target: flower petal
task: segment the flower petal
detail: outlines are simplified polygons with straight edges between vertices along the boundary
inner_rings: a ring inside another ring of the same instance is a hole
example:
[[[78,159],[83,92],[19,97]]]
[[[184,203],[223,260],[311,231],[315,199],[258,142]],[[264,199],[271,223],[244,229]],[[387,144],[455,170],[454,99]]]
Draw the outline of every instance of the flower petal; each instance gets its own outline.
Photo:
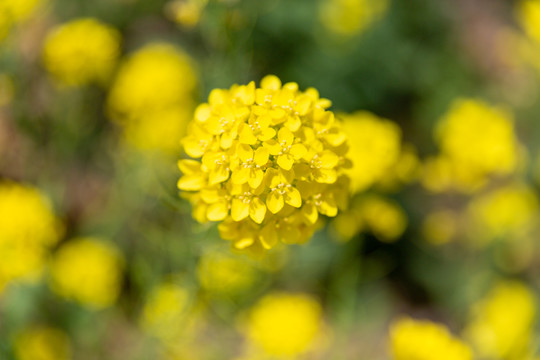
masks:
[[[264,203],[257,197],[253,197],[249,205],[249,215],[253,221],[259,224],[261,224],[263,221],[265,217],[266,213],[266,207]]]
[[[268,194],[266,201],[266,204],[269,210],[274,214],[278,213],[284,206],[284,200],[282,195],[280,195],[277,191],[273,191]]]
[[[227,201],[223,200],[209,206],[207,210],[207,216],[208,220],[213,221],[219,221],[223,220],[227,217],[228,213],[228,205]]]
[[[286,170],[290,170],[292,167],[294,163],[294,158],[292,155],[288,154],[278,155],[277,163],[282,169]]]
[[[285,202],[290,205],[297,208],[301,206],[302,205],[302,201],[300,192],[295,188],[291,186],[287,186],[285,189]]]
[[[234,199],[232,200],[231,211],[231,216],[234,221],[240,221],[246,218],[249,214],[249,210],[250,206],[249,202],[245,202],[242,200],[238,199]]]
[[[262,166],[267,164],[269,157],[270,154],[268,149],[264,147],[259,147],[255,152],[254,157],[254,161],[256,165]]]

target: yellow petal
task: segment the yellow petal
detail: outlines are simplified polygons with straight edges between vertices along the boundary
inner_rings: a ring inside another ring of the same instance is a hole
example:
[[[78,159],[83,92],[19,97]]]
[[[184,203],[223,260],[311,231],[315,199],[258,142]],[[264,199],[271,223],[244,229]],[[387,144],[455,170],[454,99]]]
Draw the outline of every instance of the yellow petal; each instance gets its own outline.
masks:
[[[249,205],[249,215],[253,221],[259,224],[261,224],[263,221],[265,217],[266,213],[266,207],[264,203],[257,197],[253,197]]]
[[[331,169],[338,165],[339,159],[339,158],[336,154],[329,150],[325,150],[320,156],[319,158],[321,163],[321,166],[325,169]]]
[[[278,155],[277,163],[282,169],[286,170],[290,170],[292,167],[294,163],[294,158],[292,155],[288,154]]]
[[[327,198],[323,199],[318,207],[319,211],[323,214],[330,217],[333,217],[337,215],[338,209],[336,203],[333,198],[329,197],[331,198],[325,197]]]
[[[261,80],[260,85],[262,89],[275,90],[273,91],[278,90],[280,89],[282,84],[280,79],[277,76],[273,75],[267,75]]]
[[[249,211],[250,207],[249,203],[239,199],[234,199],[232,200],[231,211],[231,215],[232,219],[236,221],[240,221],[244,219],[249,215]]]
[[[289,152],[294,158],[295,159],[299,159],[303,157],[307,152],[307,150],[305,146],[301,144],[296,144],[292,145],[290,150]]]
[[[205,186],[206,186],[206,182],[203,176],[195,174],[193,175],[187,175],[183,176],[179,179],[177,184],[178,188],[178,189],[186,191],[195,191],[199,190]]]
[[[196,173],[200,171],[201,163],[195,160],[187,159],[183,159],[185,160],[179,160],[177,164],[180,171],[185,175],[190,175]]]
[[[295,111],[301,116],[305,116],[309,110],[311,106],[312,100],[308,95],[301,95],[303,96],[299,96],[296,100],[296,104],[294,108]]]
[[[213,221],[219,221],[223,220],[227,217],[228,213],[228,206],[227,202],[224,200],[213,204],[208,207],[207,212],[207,216],[208,220]]]
[[[255,152],[254,156],[254,160],[255,164],[261,166],[266,165],[266,162],[267,164],[269,157],[269,153],[270,155],[268,148],[263,147],[259,147]]]
[[[276,245],[278,241],[278,237],[275,224],[272,222],[268,224],[261,230],[259,237],[259,238],[264,248],[269,249]]]
[[[211,107],[208,103],[204,103],[199,105],[195,111],[195,115],[194,116],[197,121],[202,122],[203,122],[207,121],[211,114]]]
[[[276,134],[276,133],[275,129],[268,127],[266,128],[264,128],[260,133],[258,137],[260,141],[266,141],[272,139]]]
[[[258,188],[261,183],[262,183],[264,176],[263,170],[254,168],[249,171],[249,176],[248,183],[251,188]]]
[[[222,164],[215,166],[214,170],[209,173],[209,185],[213,185],[226,181],[229,177],[229,169],[226,165]]]
[[[277,191],[273,191],[268,194],[266,201],[266,204],[269,210],[274,214],[278,213],[284,206],[284,200],[282,195],[280,195]]]
[[[241,168],[236,169],[232,172],[231,179],[233,184],[240,185],[245,183],[248,182],[249,178],[249,169],[244,167],[239,167]]]
[[[237,154],[240,159],[244,162],[246,162],[251,159],[253,159],[253,150],[250,145],[244,144],[238,144],[237,149]]]
[[[239,139],[240,143],[245,144],[253,145],[257,143],[257,138],[254,136],[253,131],[249,126],[244,124],[241,128],[239,134]]]
[[[201,146],[201,142],[194,139],[189,139],[184,141],[183,142],[183,146],[185,151],[189,156],[194,158],[198,158],[204,155],[204,148],[205,147]]]
[[[278,137],[279,143],[285,142],[286,145],[289,145],[293,143],[294,137],[293,133],[288,129],[284,127],[282,127],[278,132]]]
[[[271,155],[278,155],[281,151],[282,150],[280,145],[276,140],[272,139],[270,140],[269,140],[264,143],[264,147],[266,147]]]
[[[243,237],[234,242],[234,247],[237,249],[241,250],[253,245],[254,241],[253,237],[246,236],[244,237]]]
[[[235,137],[232,132],[225,132],[221,135],[220,144],[221,148],[225,149],[229,149],[232,145]]]
[[[309,223],[314,224],[317,222],[318,216],[318,212],[316,207],[312,204],[304,204],[304,205],[301,210],[304,217]]]
[[[287,186],[285,190],[285,202],[290,205],[298,208],[299,207],[301,206],[302,202],[301,196],[299,190],[291,186]]]
[[[301,127],[302,123],[299,117],[297,116],[289,116],[285,125],[290,131],[294,132],[298,130]]]
[[[320,183],[325,183],[329,184],[334,183],[337,179],[337,174],[335,170],[333,169],[317,169],[313,171],[314,180]]]

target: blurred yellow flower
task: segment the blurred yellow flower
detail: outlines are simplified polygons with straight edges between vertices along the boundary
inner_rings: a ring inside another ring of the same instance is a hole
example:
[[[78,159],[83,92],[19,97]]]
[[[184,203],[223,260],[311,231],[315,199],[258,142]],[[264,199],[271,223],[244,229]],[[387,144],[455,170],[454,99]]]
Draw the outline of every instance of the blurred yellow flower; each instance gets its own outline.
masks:
[[[397,125],[391,121],[380,118],[373,114],[363,111],[350,114],[341,114],[340,117],[343,121],[343,132],[350,134],[354,134],[354,141],[350,141],[349,146],[350,146],[349,155],[352,161],[352,168],[347,171],[351,180],[351,187],[354,192],[359,192],[368,188],[384,178],[393,168],[400,157],[401,151],[401,131]]]
[[[539,206],[535,191],[522,184],[511,184],[481,195],[474,197],[471,201],[468,208],[468,218],[470,222],[470,235],[480,243],[484,243],[490,240],[496,239],[511,240],[516,237],[527,234],[530,231],[538,224],[538,214]]]
[[[195,192],[186,196],[194,205],[194,217],[200,221],[222,221],[218,228],[223,239],[232,240],[235,248],[257,250],[270,249],[278,243],[301,243],[307,241],[315,230],[319,214],[332,217],[337,215],[338,208],[346,206],[348,178],[343,172],[347,149],[346,136],[332,112],[325,110],[331,105],[329,100],[319,98],[318,92],[313,88],[300,92],[296,83],[283,84],[276,76],[267,76],[261,82],[261,88],[256,88],[254,82],[243,86],[233,85],[230,90],[216,89],[210,93],[209,102],[199,106],[183,143],[186,153],[197,160],[179,160],[179,167],[183,175],[178,182],[179,190]]]
[[[516,281],[505,281],[496,285],[485,298],[480,301],[471,309],[471,320],[465,331],[465,335],[470,341],[479,357],[487,359],[525,359],[530,350],[533,327],[536,320],[536,300],[531,290],[521,283]]]
[[[61,227],[54,215],[51,205],[48,200],[38,189],[13,183],[0,182],[0,259],[0,293],[3,287],[11,281],[22,280],[32,280],[41,273],[47,256],[48,250],[55,245],[61,235]]]
[[[120,33],[115,29],[93,18],[79,18],[58,26],[49,32],[45,41],[43,52],[43,60],[46,68],[57,82],[63,85],[74,86],[83,85],[91,83],[105,84],[113,74],[120,52]]]
[[[396,360],[472,360],[473,358],[470,348],[463,342],[452,335],[444,325],[424,320],[416,320],[409,318],[403,318],[393,323],[390,330],[390,341],[393,357]]]
[[[458,226],[458,218],[457,214],[450,210],[441,210],[439,211],[433,212],[427,215],[422,225],[422,232],[426,240],[430,243],[436,245],[441,245],[450,242],[456,234]]]
[[[470,99],[459,99],[454,102],[448,112],[440,121],[436,129],[435,137],[441,152],[441,156],[429,166],[426,163],[426,178],[424,182],[430,189],[438,191],[447,190],[457,182],[457,190],[474,188],[479,188],[489,175],[507,175],[516,171],[521,160],[520,155],[521,149],[515,134],[512,115],[505,110],[491,106],[481,101]]]
[[[167,2],[165,9],[166,13],[172,20],[181,25],[188,28],[191,28],[197,25],[208,2],[208,0],[175,0]]]
[[[33,327],[24,331],[15,338],[14,349],[16,360],[69,360],[71,356],[69,340],[66,334],[57,329],[49,327]]]
[[[516,7],[516,11],[517,19],[527,35],[534,41],[540,45],[540,0],[521,0]]]
[[[331,31],[337,34],[350,36],[364,31],[373,23],[381,18],[387,10],[389,2],[388,0],[324,0],[321,4],[319,10],[319,16],[323,24]]]
[[[405,230],[407,225],[407,216],[401,207],[393,200],[376,195],[369,195],[357,198],[352,203],[349,209],[336,217],[332,223],[334,228],[343,241],[347,241],[357,234],[362,231],[369,231],[381,241],[386,242],[396,241],[401,236]]]
[[[255,345],[261,348],[266,354],[281,357],[295,357],[308,351],[316,345],[317,339],[321,334],[323,326],[321,307],[317,301],[309,296],[302,294],[272,293],[262,298],[250,311],[246,331],[247,338]]]
[[[0,42],[8,35],[12,26],[22,22],[29,18],[44,1],[42,0],[0,0]]]
[[[71,240],[62,246],[56,253],[50,264],[51,282],[52,289],[61,296],[78,302],[91,308],[100,309],[114,304],[121,290],[123,260],[118,250],[110,243],[94,238],[77,238]]]
[[[210,293],[218,295],[232,295],[240,293],[248,289],[255,283],[257,275],[256,268],[244,257],[237,255],[225,253],[216,250],[204,252],[198,264],[197,273],[201,286]]]
[[[189,57],[176,47],[163,43],[152,43],[141,48],[123,62],[110,90],[108,98],[108,111],[111,118],[123,127],[124,136],[129,143],[137,148],[144,150],[160,150],[166,153],[176,153],[180,148],[180,140],[194,108],[193,93],[197,83],[197,78]]]

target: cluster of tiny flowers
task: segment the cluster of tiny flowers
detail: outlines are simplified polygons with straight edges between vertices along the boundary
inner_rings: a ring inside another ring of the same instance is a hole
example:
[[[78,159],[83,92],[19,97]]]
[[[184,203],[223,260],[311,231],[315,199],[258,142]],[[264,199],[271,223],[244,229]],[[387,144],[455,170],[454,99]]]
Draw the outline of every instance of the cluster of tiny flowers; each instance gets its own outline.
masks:
[[[478,190],[488,181],[491,176],[504,176],[514,173],[520,166],[523,158],[522,149],[515,133],[512,115],[504,110],[474,99],[459,99],[454,102],[448,112],[440,121],[436,130],[435,137],[440,149],[440,154],[427,160],[424,166],[423,183],[428,189],[436,192],[445,191],[453,189],[464,192],[472,192]]]
[[[326,0],[321,3],[319,11],[320,18],[325,27],[331,31],[339,35],[344,35],[348,36],[360,33],[367,29],[387,11],[389,0]]]
[[[462,341],[456,337],[455,338],[444,325],[425,320],[416,320],[409,318],[403,318],[393,323],[390,332],[390,340],[392,352],[395,360],[431,360],[435,358],[442,360],[473,360],[471,348]]]
[[[535,295],[527,286],[520,282],[506,280],[498,283],[487,295],[472,307],[471,320],[465,330],[465,336],[473,346],[478,357],[484,359],[530,359],[534,344],[533,337],[535,324],[537,317],[537,308]]]
[[[109,80],[115,69],[120,52],[120,33],[115,29],[93,18],[80,18],[60,25],[51,30],[47,36],[43,51],[43,59],[45,67],[59,84],[73,86],[84,85],[91,83],[104,84]]]
[[[61,227],[52,210],[51,205],[46,197],[37,189],[15,183],[0,182],[0,259],[0,294],[5,285],[13,281],[31,280],[41,273],[49,251],[59,240],[61,233]]]
[[[111,244],[96,238],[79,238],[73,239],[62,246],[56,253],[50,264],[51,286],[53,291],[65,298],[76,301],[82,305],[95,309],[100,309],[113,305],[120,292],[122,274],[123,260],[118,250]]]
[[[348,176],[344,174],[344,169],[349,163],[345,157],[348,147],[345,134],[331,111],[326,110],[331,104],[329,100],[319,98],[318,92],[313,88],[300,92],[296,83],[283,84],[276,76],[267,76],[261,82],[261,88],[256,88],[254,82],[244,86],[235,85],[229,90],[216,89],[210,93],[209,102],[199,106],[183,143],[186,154],[198,160],[188,159],[179,161],[179,167],[183,174],[178,183],[179,190],[191,192],[186,195],[194,207],[194,217],[199,221],[223,221],[219,226],[221,237],[232,242],[237,249],[270,249],[280,241],[284,243],[299,243],[307,241],[314,231],[320,214],[332,217],[337,215],[338,209],[345,206],[348,192]]]
[[[177,153],[179,149],[179,141],[192,114],[195,104],[193,97],[193,92],[197,83],[197,77],[192,67],[190,58],[178,48],[165,43],[151,43],[141,48],[127,58],[121,65],[111,87],[107,102],[109,117],[122,127],[124,137],[128,143],[141,150],[159,150],[166,153]]]

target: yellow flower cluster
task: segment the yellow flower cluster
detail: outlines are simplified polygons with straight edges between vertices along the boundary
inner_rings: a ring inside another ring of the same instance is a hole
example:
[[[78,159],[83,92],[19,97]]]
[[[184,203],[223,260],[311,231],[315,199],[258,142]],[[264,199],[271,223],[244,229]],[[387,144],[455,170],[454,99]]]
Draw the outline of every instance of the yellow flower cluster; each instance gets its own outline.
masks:
[[[540,44],[540,0],[523,0],[518,3],[516,14],[518,19],[527,36],[538,44]]]
[[[199,106],[183,143],[186,153],[197,160],[188,159],[179,161],[179,167],[183,174],[178,183],[179,190],[193,192],[186,195],[194,206],[194,217],[199,221],[222,221],[218,228],[223,239],[232,241],[236,249],[270,249],[278,243],[301,243],[307,241],[314,231],[320,214],[332,217],[337,215],[338,209],[346,204],[348,180],[343,171],[347,149],[346,136],[332,112],[326,110],[331,104],[329,100],[319,98],[318,92],[313,88],[300,92],[296,83],[283,84],[276,76],[267,76],[261,82],[261,87],[256,89],[254,81],[244,86],[234,85],[230,90],[216,89],[210,93],[209,102]]]
[[[473,198],[468,209],[468,218],[471,226],[470,235],[476,239],[479,243],[484,243],[490,240],[497,239],[514,239],[517,237],[525,235],[535,227],[538,223],[538,216],[539,204],[534,190],[524,185],[518,184],[512,184]]]
[[[109,81],[115,69],[120,52],[120,35],[117,30],[93,18],[79,18],[55,27],[47,36],[44,44],[43,55],[43,61],[46,68],[53,77],[59,84],[71,86],[85,85],[91,83],[104,84]]]
[[[321,333],[323,328],[321,307],[317,301],[309,296],[301,294],[271,293],[260,300],[249,313],[246,334],[250,341],[268,355],[283,357],[292,357],[300,355],[312,349]]]
[[[47,198],[38,190],[34,188],[13,183],[0,182],[0,259],[0,292],[10,281],[25,280],[31,280],[40,274],[44,266],[49,249],[57,243],[61,234],[60,224],[53,214],[52,208]]]
[[[389,199],[375,195],[369,195],[354,200],[348,210],[335,218],[333,225],[337,232],[343,240],[348,240],[357,234],[362,231],[368,231],[374,234],[380,240],[386,242],[391,242],[396,240],[402,235],[406,228],[407,224],[407,217],[405,213],[397,203]]]
[[[8,35],[12,26],[22,22],[31,16],[42,2],[42,0],[0,0],[0,42]]]
[[[520,146],[516,137],[511,114],[499,108],[493,107],[481,101],[470,99],[461,99],[455,101],[448,112],[440,121],[436,130],[436,137],[440,150],[440,155],[427,161],[424,167],[423,184],[430,190],[438,192],[453,189],[466,192],[474,191],[481,187],[492,175],[507,175],[515,172],[520,164]]]
[[[111,118],[123,127],[126,140],[137,148],[145,150],[159,150],[169,153],[178,151],[180,147],[180,139],[191,116],[194,105],[193,95],[197,82],[196,76],[188,56],[174,46],[163,43],[154,43],[145,46],[129,57],[121,66],[110,90],[108,98],[108,111]]]
[[[465,331],[465,335],[470,341],[479,357],[489,359],[525,359],[530,350],[534,323],[536,319],[536,301],[533,294],[526,286],[519,282],[509,281],[499,283],[485,298],[475,305],[471,314],[471,321]]]
[[[186,320],[189,315],[191,296],[187,289],[176,284],[168,282],[159,285],[152,291],[144,306],[141,316],[141,327],[148,333],[165,341],[173,340],[177,340],[179,334],[183,332],[188,324]]]
[[[354,141],[350,141],[350,145],[349,155],[352,160],[352,168],[347,171],[351,180],[351,188],[354,193],[360,192],[366,189],[384,179],[396,164],[400,158],[401,152],[401,130],[397,125],[389,120],[380,118],[375,115],[368,112],[361,111],[351,114],[340,114],[339,118],[343,120],[343,131],[349,134],[354,134]]]
[[[472,352],[468,346],[460,340],[452,335],[447,328],[443,325],[432,322],[423,320],[416,320],[409,318],[403,318],[392,324],[390,332],[390,339],[392,352],[395,360],[471,360],[473,359]]]
[[[113,305],[119,295],[122,279],[122,273],[123,261],[117,249],[111,244],[96,238],[79,238],[71,240],[62,246],[56,253],[50,264],[51,286],[54,291],[61,296],[78,302],[91,308],[100,309]]]
[[[165,9],[167,14],[172,20],[181,25],[185,27],[190,28],[194,27],[198,24],[200,20],[204,10],[209,0],[174,0],[168,2]]]
[[[387,11],[388,5],[388,0],[326,0],[321,3],[319,11],[319,16],[323,24],[331,31],[337,34],[350,36],[365,31],[369,26],[380,18]]]
[[[54,328],[40,326],[27,329],[17,336],[15,340],[14,349],[15,355],[17,360],[67,360],[71,359],[71,352],[69,340],[66,334],[59,330]]]
[[[254,266],[245,258],[241,258],[237,255],[231,254],[227,254],[217,251],[209,251],[204,253],[199,262],[197,272],[198,278],[201,285],[207,292],[217,295],[232,295],[237,294],[249,288],[255,283],[257,274]]]

